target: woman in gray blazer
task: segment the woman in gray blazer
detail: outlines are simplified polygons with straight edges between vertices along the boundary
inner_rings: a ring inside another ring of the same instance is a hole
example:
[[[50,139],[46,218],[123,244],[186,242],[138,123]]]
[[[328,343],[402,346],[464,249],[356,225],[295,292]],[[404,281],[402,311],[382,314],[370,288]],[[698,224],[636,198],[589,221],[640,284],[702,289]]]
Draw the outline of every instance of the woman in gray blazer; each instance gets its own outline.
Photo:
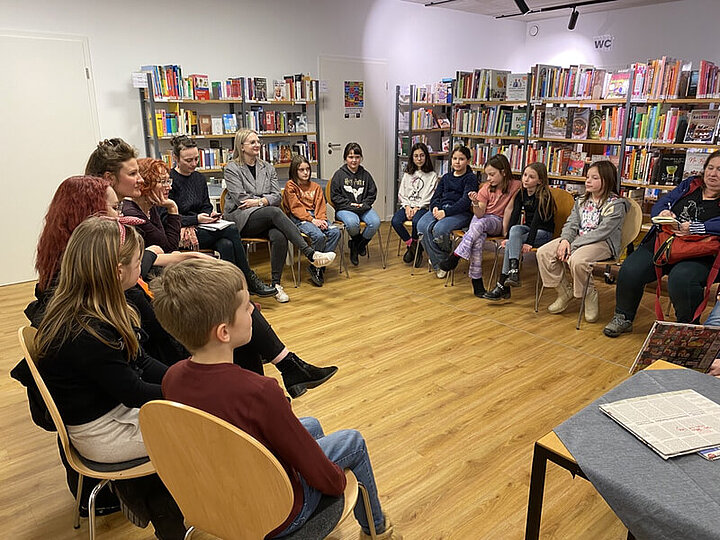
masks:
[[[281,194],[276,171],[271,164],[259,158],[261,146],[258,135],[254,130],[242,129],[236,133],[232,161],[225,167],[224,177],[228,192],[228,198],[225,204],[224,215],[227,219],[235,222],[242,237],[267,237],[271,242],[271,268],[272,284],[278,292],[275,297],[279,302],[288,302],[289,298],[280,284],[289,241],[299,249],[315,267],[323,267],[329,265],[335,258],[335,252],[317,252],[305,242],[298,229],[280,208]]]

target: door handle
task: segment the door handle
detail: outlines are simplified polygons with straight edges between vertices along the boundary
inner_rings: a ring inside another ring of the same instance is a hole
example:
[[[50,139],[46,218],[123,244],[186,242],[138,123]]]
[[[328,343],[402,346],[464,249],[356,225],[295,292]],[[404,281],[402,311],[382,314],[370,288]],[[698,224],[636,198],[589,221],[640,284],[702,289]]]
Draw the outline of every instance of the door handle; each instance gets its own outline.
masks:
[[[336,143],[328,142],[328,154],[332,154],[333,150],[333,149],[337,149],[341,148],[342,144],[340,143]]]

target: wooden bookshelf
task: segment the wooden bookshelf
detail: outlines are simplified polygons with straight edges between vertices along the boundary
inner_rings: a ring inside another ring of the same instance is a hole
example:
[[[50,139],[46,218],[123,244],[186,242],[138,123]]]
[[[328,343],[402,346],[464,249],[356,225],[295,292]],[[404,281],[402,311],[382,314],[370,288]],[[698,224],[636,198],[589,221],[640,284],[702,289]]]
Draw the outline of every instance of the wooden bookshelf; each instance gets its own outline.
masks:
[[[473,139],[497,139],[508,140],[523,141],[525,137],[523,136],[514,136],[498,134],[481,133],[477,134],[459,133],[453,133],[452,135],[453,137]]]
[[[536,141],[545,142],[565,143],[574,144],[585,144],[592,145],[590,144],[607,145],[619,145],[623,144],[621,140],[608,139],[577,139],[555,138],[547,138],[543,137],[535,138],[531,137],[530,142]]]
[[[624,187],[634,188],[653,189],[657,189],[669,191],[674,189],[678,186],[674,185],[666,185],[644,184],[640,184],[626,181],[622,180],[621,185]]]
[[[453,103],[457,106],[470,105],[480,105],[488,107],[495,106],[523,106],[527,104],[527,101],[507,100],[458,100]]]
[[[626,141],[626,146],[631,146],[674,149],[706,149],[710,151],[714,151],[720,149],[720,145],[716,144],[688,143],[677,143],[657,142],[647,141],[643,142],[639,141]]]

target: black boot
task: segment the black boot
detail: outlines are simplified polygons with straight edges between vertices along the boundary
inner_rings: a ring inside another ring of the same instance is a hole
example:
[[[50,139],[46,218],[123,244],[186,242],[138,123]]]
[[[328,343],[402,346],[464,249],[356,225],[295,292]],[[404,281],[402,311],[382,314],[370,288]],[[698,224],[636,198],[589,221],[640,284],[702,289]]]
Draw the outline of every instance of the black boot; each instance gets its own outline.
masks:
[[[494,301],[505,300],[510,299],[511,295],[511,289],[503,285],[498,282],[493,290],[489,291],[485,293],[484,298]]]
[[[403,262],[407,264],[412,264],[414,260],[417,247],[417,240],[412,240],[411,244],[407,246],[407,250],[403,256]]]
[[[291,352],[275,365],[281,372],[285,388],[292,398],[296,398],[305,393],[307,389],[314,388],[325,382],[336,373],[338,368],[336,366],[324,367],[317,367],[303,361],[293,353]]]
[[[358,252],[358,243],[361,237],[359,236],[354,236],[350,238],[348,243],[350,252],[350,262],[355,266],[359,265]]]
[[[509,269],[505,285],[511,287],[515,287],[520,286],[519,261],[513,258],[514,259],[509,259]]]
[[[311,282],[315,285],[319,287],[323,286],[323,281],[321,271],[321,269],[312,265],[308,265],[308,271]]]
[[[455,269],[458,265],[460,257],[453,252],[443,261],[439,262],[439,268],[445,271],[450,271]]]
[[[365,238],[364,236],[360,235],[357,242],[358,255],[363,257],[367,255],[367,245],[369,244],[370,240]]]
[[[321,281],[323,282],[324,285],[324,276],[326,268],[327,267],[320,267],[319,269]]]
[[[482,297],[485,295],[486,291],[482,278],[476,278],[478,279],[473,278],[472,281],[473,292],[475,296],[483,298]]]
[[[256,295],[262,297],[267,297],[274,296],[277,292],[275,288],[268,285],[261,280],[254,271],[251,270],[246,276],[249,294]]]
[[[421,243],[418,240],[417,244],[417,248],[415,260],[414,265],[415,268],[421,268],[423,265],[423,255],[424,249]]]

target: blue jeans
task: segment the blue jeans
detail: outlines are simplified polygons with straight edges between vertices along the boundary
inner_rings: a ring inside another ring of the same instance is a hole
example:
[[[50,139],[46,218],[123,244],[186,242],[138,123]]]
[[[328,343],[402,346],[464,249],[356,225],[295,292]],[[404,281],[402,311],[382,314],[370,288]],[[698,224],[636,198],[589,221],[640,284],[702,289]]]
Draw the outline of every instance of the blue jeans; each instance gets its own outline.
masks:
[[[329,252],[334,251],[339,241],[342,232],[337,227],[333,227],[328,221],[328,228],[324,231],[309,221],[302,221],[293,216],[290,216],[292,221],[297,225],[300,231],[310,237],[312,247],[315,251],[322,252]],[[313,212],[309,212],[310,214],[314,216]]]
[[[312,417],[304,417],[299,420],[315,440],[328,458],[342,469],[351,469],[358,481],[367,489],[376,530],[380,534],[384,529],[384,516],[379,500],[373,472],[365,442],[361,434],[355,430],[341,430],[325,436],[319,421]],[[293,521],[278,537],[286,535],[300,528],[309,518],[318,506],[322,493],[308,485],[305,480],[301,477],[304,495],[304,500],[300,512]],[[370,534],[369,528],[361,496],[359,498],[353,512],[364,533]]]
[[[430,259],[433,268],[437,269],[439,263],[445,259],[452,249],[450,238],[450,233],[454,230],[458,230],[467,227],[472,216],[469,214],[462,214],[447,216],[440,220],[436,220],[431,211],[429,211],[420,218],[417,227],[418,232],[422,237],[421,242]]]
[[[409,234],[403,224],[407,220],[406,215],[405,208],[400,208],[393,216],[391,222],[393,228],[401,239],[406,242],[412,238],[416,240],[418,237],[418,232],[417,225],[420,219],[424,215],[429,211],[425,208],[419,208],[412,219],[412,235]]]
[[[353,237],[360,234],[360,222],[363,221],[366,225],[362,235],[366,240],[370,240],[380,227],[380,217],[372,208],[360,215],[352,211],[346,210],[341,210],[336,212],[336,218],[344,223],[349,235]]]
[[[528,237],[530,229],[527,225],[516,225],[510,228],[506,245],[505,250],[502,268],[502,273],[507,274],[509,270],[509,259],[520,259],[523,245]],[[553,233],[538,228],[535,239],[532,247],[536,248],[542,246],[552,239]]]
[[[720,326],[720,301],[717,301],[714,306],[704,324],[710,326]]]

